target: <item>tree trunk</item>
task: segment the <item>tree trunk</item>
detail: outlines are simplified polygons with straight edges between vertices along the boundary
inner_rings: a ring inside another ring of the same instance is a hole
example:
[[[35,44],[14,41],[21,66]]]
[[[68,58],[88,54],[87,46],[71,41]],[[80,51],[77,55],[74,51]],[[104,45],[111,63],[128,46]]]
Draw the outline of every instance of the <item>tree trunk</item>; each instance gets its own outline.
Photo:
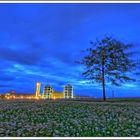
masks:
[[[105,84],[105,72],[104,68],[105,62],[104,53],[103,51],[102,58],[102,81],[103,95],[103,100],[106,101],[106,97]]]
[[[103,100],[106,101],[106,97],[105,86],[105,81],[104,76],[102,82],[103,94]]]

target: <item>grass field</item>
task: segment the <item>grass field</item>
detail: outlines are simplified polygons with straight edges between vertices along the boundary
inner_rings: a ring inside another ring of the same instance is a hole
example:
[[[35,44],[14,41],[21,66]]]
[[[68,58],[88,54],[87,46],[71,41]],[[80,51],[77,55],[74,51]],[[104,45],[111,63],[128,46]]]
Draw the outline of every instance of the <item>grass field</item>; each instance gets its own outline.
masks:
[[[18,137],[22,136],[31,137],[72,137],[111,137],[109,136],[118,137],[123,137],[140,136],[140,103],[137,99],[129,102],[129,100],[123,100],[119,102],[117,101],[111,100],[108,102],[82,101],[60,101],[36,100],[38,101],[32,100],[0,100],[0,136],[3,137],[8,136],[14,137],[18,136]]]

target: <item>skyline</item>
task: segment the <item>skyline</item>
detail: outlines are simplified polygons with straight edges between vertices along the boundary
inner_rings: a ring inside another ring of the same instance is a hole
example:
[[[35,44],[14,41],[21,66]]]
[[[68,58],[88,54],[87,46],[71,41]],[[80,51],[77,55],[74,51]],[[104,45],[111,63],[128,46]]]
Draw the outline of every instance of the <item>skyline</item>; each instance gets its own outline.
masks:
[[[0,12],[4,14],[0,15],[1,22],[0,25],[1,30],[0,35],[0,69],[1,73],[0,80],[0,93],[9,91],[10,90],[16,90],[17,92],[34,93],[35,91],[35,86],[36,82],[41,82],[43,87],[46,84],[51,84],[57,91],[61,91],[66,84],[69,83],[74,86],[74,95],[80,95],[102,97],[102,89],[98,84],[90,85],[86,84],[85,81],[80,74],[83,72],[83,66],[75,63],[84,54],[80,51],[84,50],[90,46],[90,41],[93,41],[97,38],[101,38],[106,34],[112,35],[126,43],[134,43],[136,47],[132,49],[139,52],[139,35],[140,31],[139,27],[140,21],[139,15],[140,11],[140,4],[96,4],[91,4],[0,4]],[[139,92],[140,88],[140,78],[138,77],[136,83],[127,83],[120,87],[116,87],[108,85],[107,88],[107,97],[112,96],[112,89],[115,93],[115,96],[120,97],[140,96]],[[139,55],[135,57],[139,59]]]

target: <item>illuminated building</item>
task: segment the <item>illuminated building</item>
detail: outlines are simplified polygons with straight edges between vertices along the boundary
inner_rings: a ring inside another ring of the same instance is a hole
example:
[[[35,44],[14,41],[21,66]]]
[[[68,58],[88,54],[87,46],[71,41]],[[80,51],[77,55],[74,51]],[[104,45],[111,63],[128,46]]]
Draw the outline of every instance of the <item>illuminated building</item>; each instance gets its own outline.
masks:
[[[64,88],[64,98],[73,98],[73,87],[69,84],[67,84]]]
[[[36,84],[36,93],[35,94],[36,98],[39,98],[40,94],[40,88],[41,84],[42,83],[38,82]]]
[[[58,92],[53,89],[52,86],[48,85],[46,85],[45,84],[44,89],[42,94],[40,94],[41,83],[39,82],[37,82],[36,85],[36,89],[35,94],[20,94],[18,93],[17,95],[15,91],[9,92],[0,96],[0,98],[11,99],[69,99],[73,98],[73,87],[69,84],[65,85],[64,88],[63,92]]]
[[[46,85],[44,88],[43,97],[49,99],[50,99],[52,94],[54,91],[52,87],[50,85]]]
[[[51,99],[63,99],[64,97],[64,96],[63,92],[58,92],[54,91],[51,95]]]
[[[62,92],[58,92],[53,89],[50,85],[46,85],[44,88],[44,92],[43,93],[42,98],[47,99],[63,99],[67,98],[65,99],[73,98],[73,89],[71,85],[69,84],[64,87],[64,91]]]

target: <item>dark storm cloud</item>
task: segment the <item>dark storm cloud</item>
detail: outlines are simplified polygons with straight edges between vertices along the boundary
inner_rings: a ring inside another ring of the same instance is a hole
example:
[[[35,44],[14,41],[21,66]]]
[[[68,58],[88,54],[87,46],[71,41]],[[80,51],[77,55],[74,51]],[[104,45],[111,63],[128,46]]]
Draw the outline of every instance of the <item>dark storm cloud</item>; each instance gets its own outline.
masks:
[[[74,60],[71,61],[73,53],[69,53],[69,47],[72,48],[67,43],[71,42],[74,36],[69,33],[82,22],[81,21],[91,12],[92,7],[88,8],[86,13],[84,12],[85,6],[83,5],[79,5],[80,7],[78,11],[76,5],[72,4],[72,7],[68,5],[50,5],[49,4],[45,6],[41,4],[37,6],[32,4],[26,5],[26,8],[24,8],[24,4],[19,4],[20,6],[17,5],[3,4],[0,12],[5,14],[5,16],[1,16],[2,24],[2,30],[5,35],[5,39],[4,50],[2,47],[0,57],[4,59],[21,63],[26,64],[35,64],[42,59],[46,59],[47,57],[52,55],[58,59],[61,59],[65,63],[69,63],[75,65]],[[9,49],[9,45],[16,43],[14,42],[18,43],[14,48],[18,48],[18,51],[13,50]],[[26,45],[26,50],[21,50],[25,47]],[[9,13],[12,16],[8,17]],[[62,53],[61,50],[65,50]],[[51,6],[54,8],[49,7]],[[86,9],[88,5],[87,4]]]
[[[0,54],[0,58],[6,60],[12,61],[23,64],[35,64],[39,61],[37,56],[36,58],[36,55],[31,55],[34,53],[27,52],[23,52],[25,53],[13,51],[8,49],[9,50],[2,49],[4,50],[1,50]]]

